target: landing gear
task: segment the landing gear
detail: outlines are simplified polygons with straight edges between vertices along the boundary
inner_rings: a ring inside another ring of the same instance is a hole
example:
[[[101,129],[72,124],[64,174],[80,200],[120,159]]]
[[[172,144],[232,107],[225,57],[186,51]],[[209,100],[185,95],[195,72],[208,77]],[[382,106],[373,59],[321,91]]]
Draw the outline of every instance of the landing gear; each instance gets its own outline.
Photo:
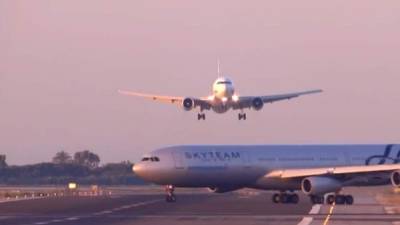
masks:
[[[299,196],[296,194],[290,194],[286,193],[282,192],[284,193],[277,193],[272,196],[272,200],[274,203],[291,204],[297,204],[299,201]]]
[[[247,113],[239,113],[238,116],[238,120],[243,120],[241,119],[246,120],[247,119],[246,114]]]
[[[176,197],[174,193],[175,188],[174,187],[173,185],[167,185],[165,189],[167,193],[166,198],[166,202],[170,203],[172,202],[176,202]]]
[[[206,118],[205,113],[198,113],[198,118],[197,116],[198,120],[205,120]]]
[[[314,195],[310,195],[310,199],[312,204],[324,204],[324,196]]]
[[[327,198],[327,204],[333,205],[332,204],[334,203],[338,205],[344,205],[342,204],[352,205],[354,203],[354,199],[352,195],[328,195]]]

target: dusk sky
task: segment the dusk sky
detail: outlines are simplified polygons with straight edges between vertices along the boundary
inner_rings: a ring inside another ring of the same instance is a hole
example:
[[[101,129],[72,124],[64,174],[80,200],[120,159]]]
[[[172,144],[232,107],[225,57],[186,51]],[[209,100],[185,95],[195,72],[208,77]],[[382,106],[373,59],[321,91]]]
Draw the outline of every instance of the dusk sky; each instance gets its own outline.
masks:
[[[174,1],[127,1],[100,1],[40,0],[34,1],[0,0],[0,154],[6,154],[9,165],[50,161],[57,151],[64,150],[73,153],[80,150],[89,149],[99,154],[103,163],[126,160],[137,161],[145,153],[159,147],[182,144],[306,144],[359,143],[400,143],[400,0],[276,1]],[[187,112],[174,105],[162,104],[139,98],[122,96],[117,93],[118,89],[178,96],[208,96],[211,92],[211,84],[217,77],[217,58],[221,61],[222,74],[232,79],[239,95],[265,95],[322,88],[324,93],[266,105],[261,112],[248,111],[247,121],[237,121],[237,111],[219,115],[208,111],[206,121],[197,121],[197,112]]]

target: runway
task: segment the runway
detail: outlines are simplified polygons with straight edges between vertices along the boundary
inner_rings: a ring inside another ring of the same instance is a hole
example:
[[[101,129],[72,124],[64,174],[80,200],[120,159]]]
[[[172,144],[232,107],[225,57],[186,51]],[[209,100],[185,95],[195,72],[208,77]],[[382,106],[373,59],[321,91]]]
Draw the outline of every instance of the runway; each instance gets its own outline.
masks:
[[[312,205],[306,196],[302,195],[300,204],[294,205],[273,204],[270,199],[272,193],[254,191],[223,194],[205,193],[178,193],[178,203],[165,203],[163,194],[157,193],[141,193],[125,195],[74,197],[52,197],[40,199],[9,202],[0,203],[0,225],[44,225],[50,224],[99,225],[103,224],[112,225],[129,225],[133,224],[154,225],[160,224],[165,225],[171,224],[182,225],[198,225],[202,224],[213,225],[231,224],[236,225],[257,224],[301,225],[330,224],[374,224],[391,225],[400,220],[400,215],[394,210],[392,214],[387,214],[388,206],[384,206],[376,200],[374,192],[355,189],[354,194],[357,201],[353,206],[331,206]]]

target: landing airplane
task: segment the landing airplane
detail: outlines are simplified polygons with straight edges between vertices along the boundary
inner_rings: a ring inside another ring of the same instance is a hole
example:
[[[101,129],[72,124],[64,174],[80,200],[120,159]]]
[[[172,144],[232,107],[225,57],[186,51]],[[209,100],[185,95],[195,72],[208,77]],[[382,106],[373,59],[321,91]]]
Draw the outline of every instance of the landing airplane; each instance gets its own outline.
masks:
[[[262,109],[265,103],[271,103],[282,100],[286,100],[308,94],[320,93],[323,90],[313,90],[301,92],[285,94],[258,96],[240,96],[236,94],[234,86],[231,80],[224,77],[220,77],[213,83],[212,90],[212,95],[208,97],[195,98],[189,97],[178,97],[147,94],[119,90],[119,94],[134,96],[144,97],[149,99],[166,103],[172,103],[181,106],[184,110],[189,111],[198,108],[200,112],[198,114],[198,120],[205,120],[205,114],[203,111],[212,109],[215,113],[225,113],[230,109],[242,111],[238,115],[238,120],[246,120],[247,118],[246,113],[243,113],[244,109],[253,109],[257,111]]]
[[[389,145],[292,145],[228,146],[219,145],[215,146],[178,146],[163,148],[152,152],[144,156],[141,162],[134,165],[133,170],[136,175],[147,181],[162,185],[167,185],[167,202],[176,202],[174,187],[189,187],[193,188],[206,187],[212,192],[219,193],[229,192],[243,188],[248,188],[280,191],[273,195],[272,202],[285,204],[292,203],[296,205],[299,201],[299,196],[294,191],[301,191],[308,195],[313,204],[353,204],[353,196],[340,193],[343,187],[354,186],[384,185],[390,183],[399,188],[400,186],[400,145]]]

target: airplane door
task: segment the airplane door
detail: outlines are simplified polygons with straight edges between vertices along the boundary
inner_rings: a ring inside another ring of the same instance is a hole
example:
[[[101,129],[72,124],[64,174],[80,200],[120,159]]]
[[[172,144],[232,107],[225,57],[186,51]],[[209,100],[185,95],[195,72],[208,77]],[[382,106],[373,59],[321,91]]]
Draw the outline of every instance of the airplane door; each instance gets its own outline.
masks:
[[[172,152],[172,156],[174,161],[175,168],[178,169],[184,169],[184,161],[183,156],[181,152]]]

